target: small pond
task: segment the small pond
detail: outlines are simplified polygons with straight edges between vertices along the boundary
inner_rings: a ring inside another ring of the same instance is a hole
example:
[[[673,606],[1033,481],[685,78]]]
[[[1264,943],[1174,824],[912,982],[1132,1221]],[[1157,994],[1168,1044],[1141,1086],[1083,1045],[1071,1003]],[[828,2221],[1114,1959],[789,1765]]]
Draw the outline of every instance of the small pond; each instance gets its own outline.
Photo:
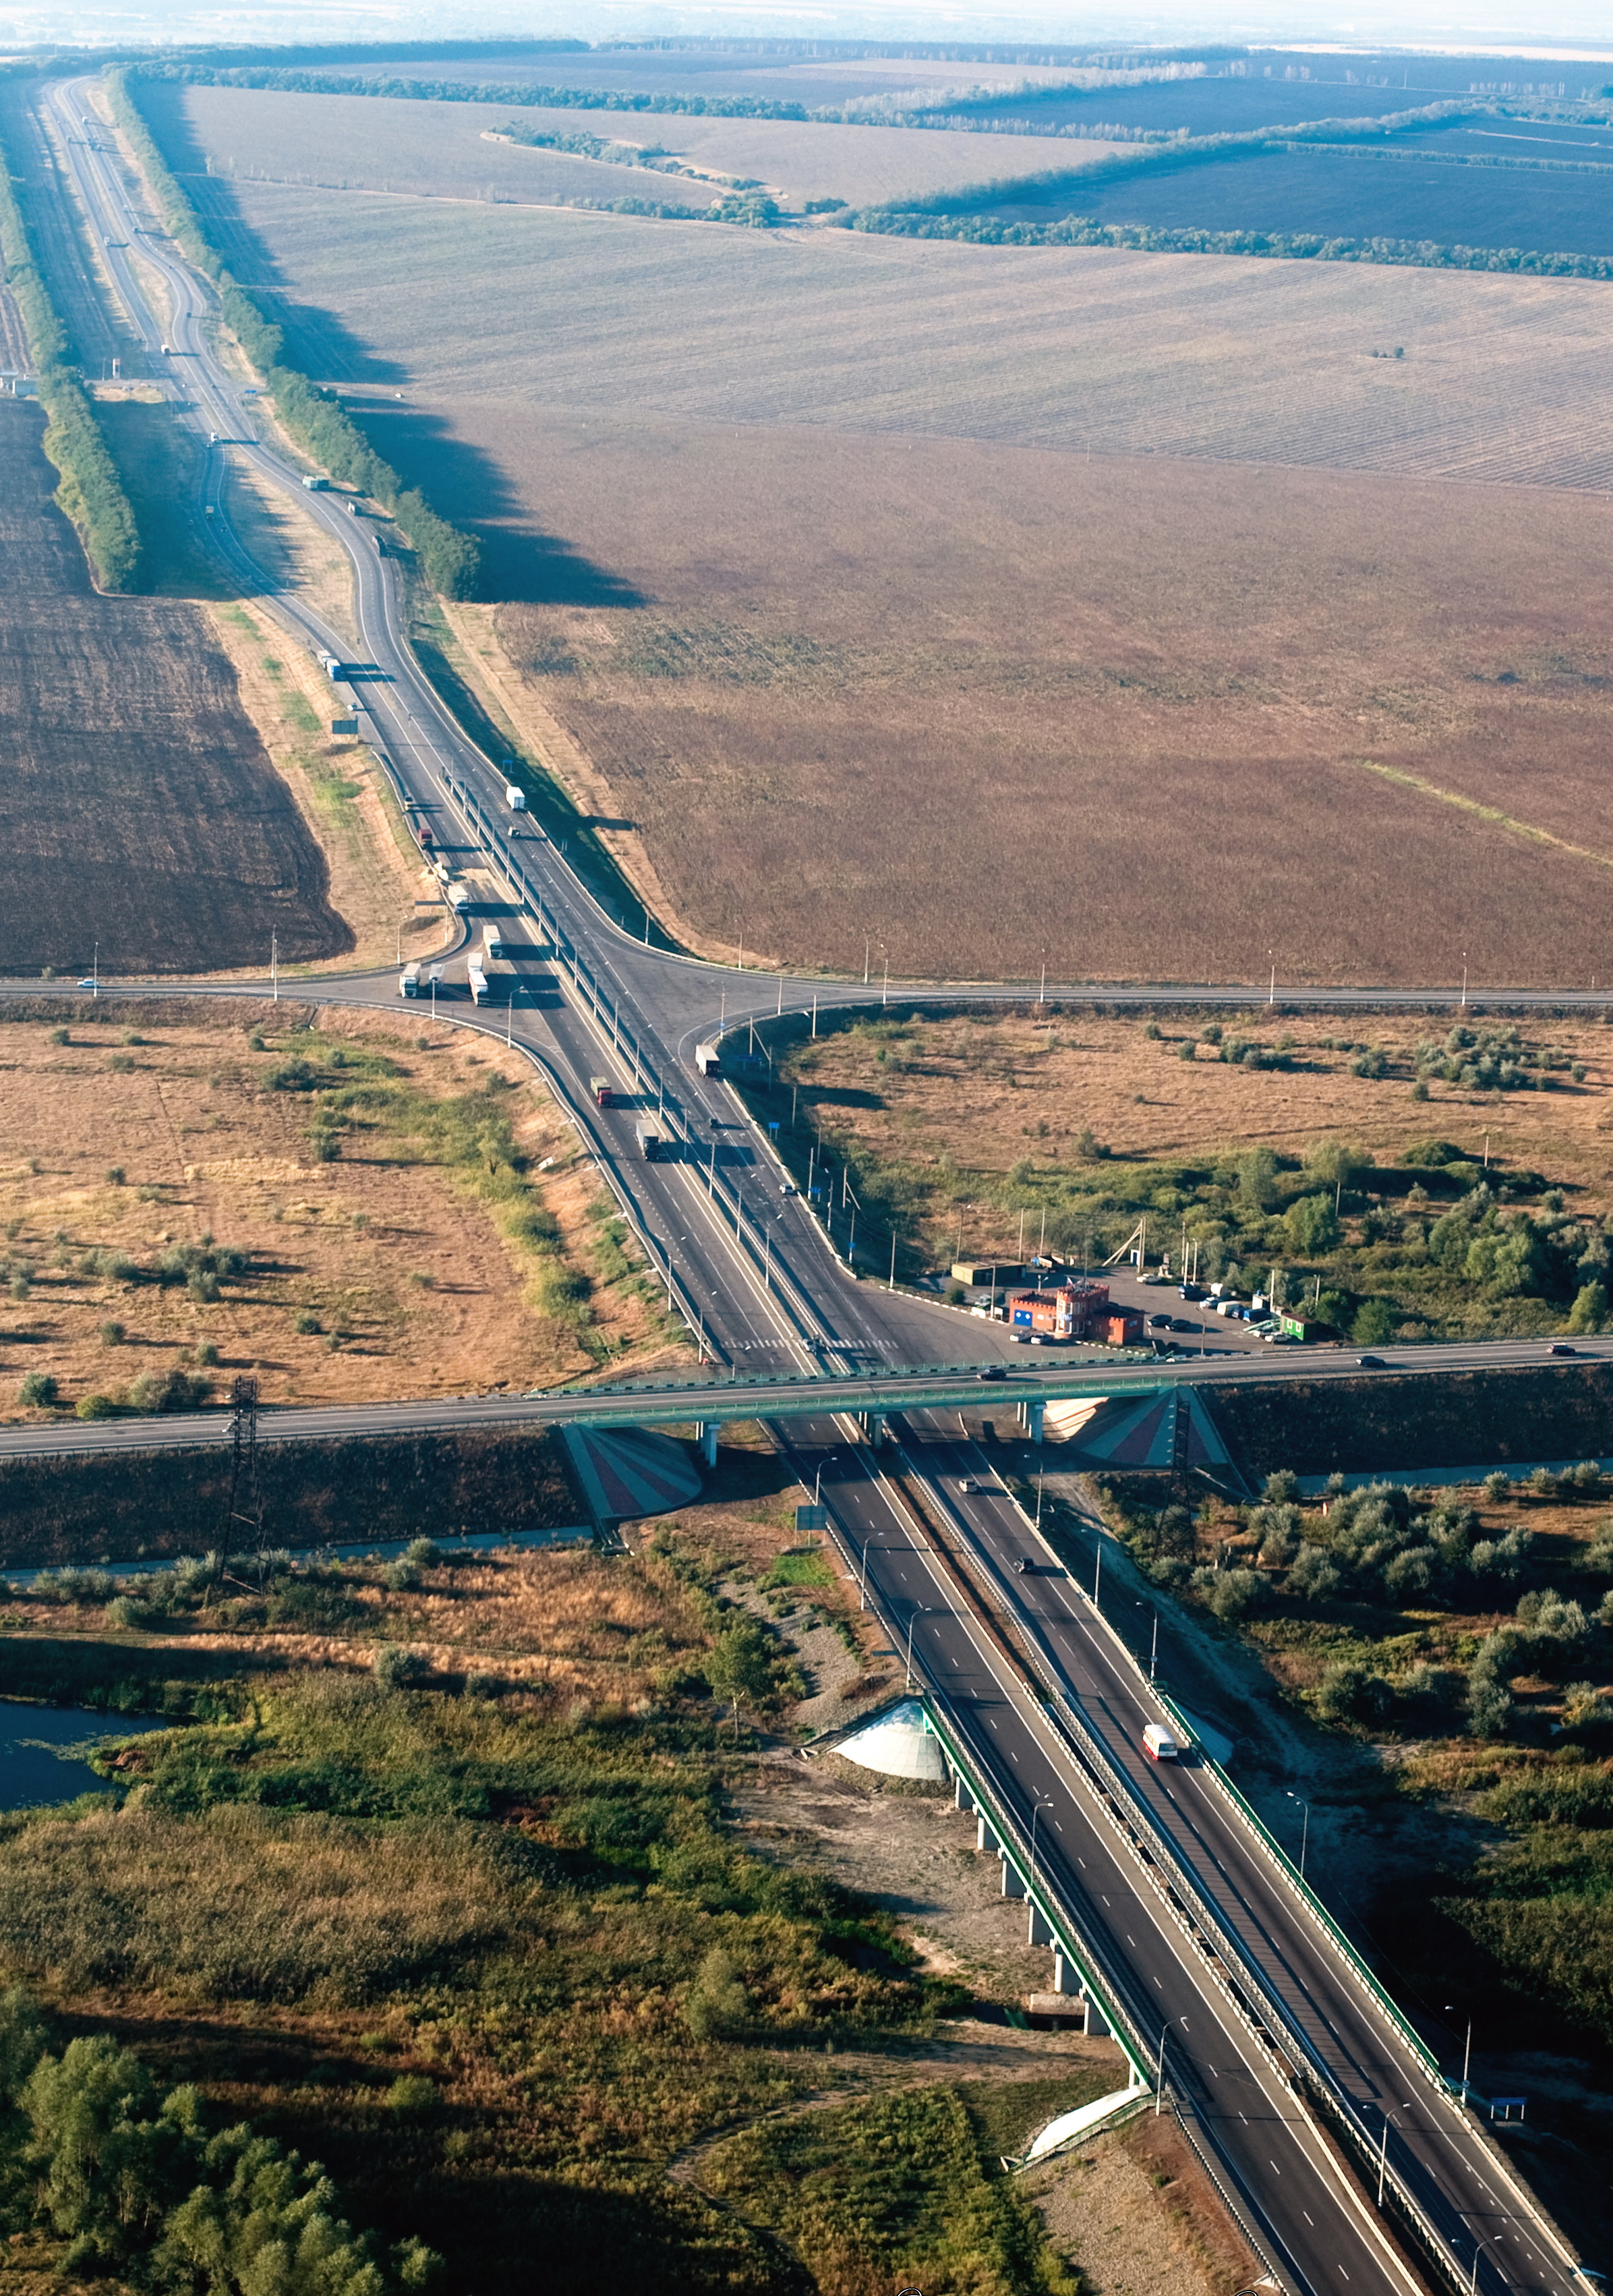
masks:
[[[128,1736],[167,1726],[155,1717],[120,1716],[107,1711],[39,1705],[0,1699],[0,1810],[63,1804],[89,1791],[107,1791],[108,1785],[83,1757],[99,1740]]]

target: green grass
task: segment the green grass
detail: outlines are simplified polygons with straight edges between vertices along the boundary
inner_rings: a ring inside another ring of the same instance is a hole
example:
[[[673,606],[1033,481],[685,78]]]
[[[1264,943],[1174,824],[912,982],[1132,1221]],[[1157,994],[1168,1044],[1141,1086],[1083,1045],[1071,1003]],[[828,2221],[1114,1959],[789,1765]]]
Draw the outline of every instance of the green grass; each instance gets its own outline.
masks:
[[[1077,2285],[1046,2246],[1038,2219],[1005,2176],[991,2174],[970,2105],[956,2087],[895,2091],[840,2109],[797,2113],[748,2130],[717,2149],[701,2166],[705,2186],[780,2236],[823,2296],[864,2296],[905,2284],[941,2287],[962,2296],[1076,2295]]]

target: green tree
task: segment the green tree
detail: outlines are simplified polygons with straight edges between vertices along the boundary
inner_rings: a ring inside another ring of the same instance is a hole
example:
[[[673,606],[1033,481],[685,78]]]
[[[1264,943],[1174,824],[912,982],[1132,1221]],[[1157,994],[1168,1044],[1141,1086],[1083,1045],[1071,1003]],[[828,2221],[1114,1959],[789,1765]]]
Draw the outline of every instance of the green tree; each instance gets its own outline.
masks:
[[[757,1701],[766,1697],[773,1686],[773,1649],[765,1633],[756,1621],[742,1616],[719,1635],[705,1661],[703,1669],[714,1697],[725,1702]]]
[[[1352,1341],[1358,1346],[1371,1347],[1384,1343],[1389,1339],[1396,1319],[1395,1308],[1391,1302],[1381,1298],[1372,1298],[1363,1300],[1355,1317],[1351,1329]]]
[[[1269,1210],[1275,1195],[1276,1159],[1273,1151],[1262,1145],[1249,1152],[1238,1161],[1238,1193],[1243,1203],[1252,1210],[1262,1211]]]
[[[1332,1250],[1339,1243],[1342,1231],[1331,1201],[1327,1195],[1318,1194],[1299,1198],[1290,1204],[1282,1220],[1292,1249],[1298,1257],[1314,1258]]]
[[[1608,1313],[1608,1297],[1606,1288],[1601,1283],[1593,1281],[1583,1285],[1576,1293],[1567,1324],[1568,1331],[1574,1333],[1597,1333],[1602,1330]]]
[[[59,2059],[46,2054],[37,2065],[22,2095],[30,2128],[28,2156],[39,2171],[39,2202],[56,2234],[70,2243],[61,2267],[68,2274],[94,2264],[118,2269],[153,2237],[168,2210],[176,2206],[191,2184],[194,2140],[200,2134],[200,2100],[192,2087],[178,2088],[160,2103],[151,2077],[138,2059],[104,2035],[76,2038]]]

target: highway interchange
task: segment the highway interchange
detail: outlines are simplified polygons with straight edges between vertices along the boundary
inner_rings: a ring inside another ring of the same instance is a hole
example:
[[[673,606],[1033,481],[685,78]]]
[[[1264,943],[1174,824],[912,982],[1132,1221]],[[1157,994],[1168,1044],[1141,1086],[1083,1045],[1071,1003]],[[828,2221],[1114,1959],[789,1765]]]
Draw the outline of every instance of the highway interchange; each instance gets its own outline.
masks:
[[[1138,1750],[1142,1726],[1163,1711],[1115,1636],[946,1408],[910,1390],[888,1447],[872,1449],[842,1414],[776,1420],[779,1436],[808,1487],[819,1481],[841,1551],[979,1774],[1039,1844],[1039,1875],[1090,1948],[1118,2008],[1164,2063],[1165,2082],[1263,2252],[1275,2284],[1298,2296],[1398,2296],[1423,2285],[1561,2295],[1587,2284],[1548,2219],[1222,1789],[1212,1765],[1154,1766]],[[502,778],[450,716],[408,648],[399,563],[381,549],[377,521],[348,514],[340,496],[303,492],[299,470],[257,437],[242,377],[215,348],[213,292],[154,225],[103,127],[84,135],[92,83],[45,83],[41,102],[131,327],[156,374],[178,365],[182,418],[232,444],[208,455],[208,526],[241,579],[311,650],[350,659],[349,644],[292,593],[273,594],[231,526],[227,468],[238,459],[318,520],[353,567],[355,617],[372,675],[356,688],[399,791],[436,838],[505,883],[530,939],[520,1001],[495,1023],[541,1069],[635,1222],[653,1263],[706,1350],[733,1371],[799,1380],[1000,1356],[1029,1374],[1000,1330],[847,1275],[806,1202],[780,1193],[781,1171],[725,1085],[697,1074],[693,1052],[719,1022],[870,1001],[869,988],[723,971],[641,946],[600,908],[549,841],[504,813]],[[1340,1354],[1294,1349],[1284,1357],[1213,1357],[1174,1374],[1216,1381],[1363,1374]],[[382,1407],[411,1429],[555,1416],[554,1399],[499,1398]],[[1539,1346],[1416,1350],[1417,1372],[1542,1362]],[[1103,1002],[1249,1004],[1249,988],[1104,988]],[[1377,2205],[1376,2147],[1389,2202],[1421,2223],[1443,2265],[1412,2264]],[[647,1105],[663,1112],[679,1152],[667,1163],[637,1160],[632,1126]],[[395,975],[313,986],[323,1002],[394,1003]],[[900,1002],[1027,997],[1026,988],[903,986]],[[1306,1004],[1427,1004],[1428,992],[1321,992]],[[354,1429],[353,1414],[279,1414],[305,1434]],[[1093,1783],[1093,1745],[1119,1777],[1125,1823]],[[1109,1370],[1109,1383],[1157,1385],[1172,1373],[1145,1363]],[[586,1079],[609,1074],[629,1107],[596,1110]],[[73,1431],[91,1448],[131,1439],[125,1423]],[[1356,2165],[1304,2100],[1322,2095]],[[1604,1002],[1543,992],[1507,998],[1517,1005]],[[1016,1649],[1054,1686],[1052,1700],[1033,1689]],[[160,275],[169,308],[151,308],[143,282]],[[1160,1853],[1141,1863],[1133,1845],[1140,1826]],[[1203,1918],[1184,1925],[1182,1890],[1191,1888]]]

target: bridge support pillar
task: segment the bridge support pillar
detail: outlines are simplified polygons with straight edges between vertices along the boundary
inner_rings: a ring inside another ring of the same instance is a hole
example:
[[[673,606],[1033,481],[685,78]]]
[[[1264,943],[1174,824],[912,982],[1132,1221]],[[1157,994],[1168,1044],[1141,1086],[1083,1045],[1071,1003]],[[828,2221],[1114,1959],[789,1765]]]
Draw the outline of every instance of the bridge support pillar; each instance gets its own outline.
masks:
[[[883,1446],[888,1439],[887,1420],[884,1414],[868,1412],[858,1414],[860,1427],[864,1439],[871,1447],[877,1449]]]
[[[976,1808],[972,1791],[960,1770],[954,1775],[954,1805],[960,1811],[971,1812]]]
[[[1002,1881],[1001,1894],[1005,1898],[1025,1898],[1028,1893],[1026,1884],[1006,1854],[1000,1852],[1002,1858]]]
[[[1033,1443],[1039,1444],[1044,1440],[1045,1406],[1044,1401],[1021,1402],[1019,1407],[1019,1422]]]
[[[1033,1900],[1028,1900],[1028,1906],[1027,1943],[1031,1946],[1052,1945],[1053,1934],[1049,1924]]]
[[[1085,2011],[1085,2032],[1091,2038],[1111,2038],[1111,2028],[1097,2004],[1084,1991],[1082,1997]]]
[[[1053,1957],[1053,1976],[1052,1991],[1061,1995],[1077,1993],[1080,1989],[1079,1979],[1061,1951],[1055,1948]]]
[[[984,1813],[977,1812],[977,1850],[983,1852],[988,1850],[1000,1853],[1000,1845],[995,1832]]]
[[[719,1422],[697,1423],[697,1437],[700,1444],[702,1456],[708,1467],[715,1468],[716,1462]]]

